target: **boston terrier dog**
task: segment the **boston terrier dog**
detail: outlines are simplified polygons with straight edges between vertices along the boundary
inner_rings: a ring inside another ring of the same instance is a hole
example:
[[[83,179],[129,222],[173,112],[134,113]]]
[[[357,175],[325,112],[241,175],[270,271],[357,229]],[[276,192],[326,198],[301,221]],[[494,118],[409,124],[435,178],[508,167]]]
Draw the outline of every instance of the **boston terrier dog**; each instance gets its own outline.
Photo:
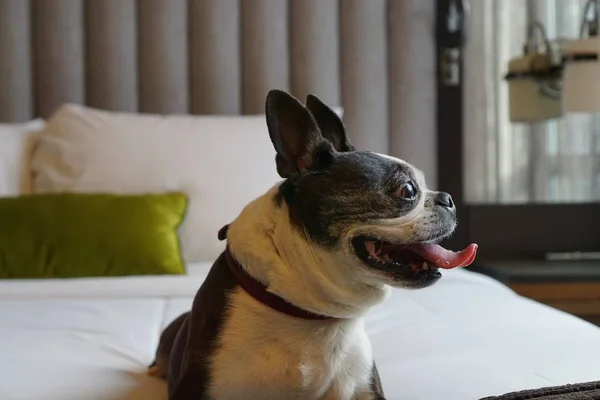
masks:
[[[439,270],[469,265],[475,258],[477,247],[474,243],[459,252],[449,251],[436,244],[454,231],[456,224],[456,210],[450,194],[428,190],[422,173],[405,161],[385,155],[357,150],[350,144],[342,122],[335,112],[314,95],[308,95],[305,105],[285,92],[272,89],[266,98],[266,117],[269,134],[276,152],[276,168],[283,181],[247,205],[233,222],[221,230],[219,238],[226,241],[226,249],[216,261],[195,297],[191,310],[174,320],[162,334],[154,363],[150,366],[149,374],[167,379],[170,400],[267,400],[318,399],[347,400],[385,399],[369,340],[365,332],[363,318],[370,308],[382,302],[393,288],[415,289],[429,287],[441,278]]]

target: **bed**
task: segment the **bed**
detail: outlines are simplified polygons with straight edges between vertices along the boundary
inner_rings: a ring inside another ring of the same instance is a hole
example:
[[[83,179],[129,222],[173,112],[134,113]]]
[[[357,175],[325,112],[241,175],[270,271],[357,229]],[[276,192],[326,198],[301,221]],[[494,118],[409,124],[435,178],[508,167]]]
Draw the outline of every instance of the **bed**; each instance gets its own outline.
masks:
[[[374,309],[367,317],[367,326],[388,399],[434,399],[457,400],[478,399],[517,390],[585,381],[597,380],[600,369],[599,329],[577,318],[517,296],[511,290],[491,279],[469,271],[446,272],[438,285],[419,291],[395,291],[387,302]],[[189,309],[194,294],[210,267],[208,263],[190,265],[189,275],[162,277],[83,278],[75,282],[36,280],[0,282],[0,399],[93,400],[166,400],[166,384],[145,374],[146,367],[152,360],[161,329],[182,312]]]
[[[0,400],[166,400],[166,385],[144,372],[152,360],[161,329],[187,308],[211,265],[223,248],[216,231],[233,219],[245,204],[279,181],[262,111],[265,94],[271,88],[288,89],[299,98],[315,92],[342,115],[351,139],[358,148],[393,154],[413,162],[425,172],[431,187],[435,187],[435,130],[431,110],[435,108],[433,37],[427,34],[434,24],[434,1],[274,0],[205,0],[91,1],[75,0],[34,1],[6,0],[0,2],[0,199],[59,193],[109,193],[117,195],[182,191],[190,198],[184,223],[178,230],[186,270],[177,274],[136,274],[126,270],[122,275],[58,278],[0,279]],[[525,389],[600,380],[600,328],[572,316],[521,297],[494,280],[467,270],[448,271],[437,285],[421,291],[395,290],[390,299],[367,314],[367,326],[388,399],[469,400]],[[0,268],[5,258],[0,245]]]

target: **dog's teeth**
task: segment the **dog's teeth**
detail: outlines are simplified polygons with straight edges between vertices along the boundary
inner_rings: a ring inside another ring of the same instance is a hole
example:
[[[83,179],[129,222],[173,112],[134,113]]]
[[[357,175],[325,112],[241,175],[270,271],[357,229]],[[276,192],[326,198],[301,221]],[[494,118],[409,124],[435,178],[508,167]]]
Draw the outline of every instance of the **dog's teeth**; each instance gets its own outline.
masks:
[[[423,270],[428,270],[429,268],[428,264],[426,263],[428,262],[423,262],[422,267]]]

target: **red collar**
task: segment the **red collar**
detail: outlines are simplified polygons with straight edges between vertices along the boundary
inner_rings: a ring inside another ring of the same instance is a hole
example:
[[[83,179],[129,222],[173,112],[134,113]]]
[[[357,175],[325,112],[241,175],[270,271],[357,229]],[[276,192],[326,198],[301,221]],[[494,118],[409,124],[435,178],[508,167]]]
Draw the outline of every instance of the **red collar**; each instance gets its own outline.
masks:
[[[238,283],[247,293],[260,302],[273,309],[280,312],[297,318],[309,320],[327,320],[334,319],[334,317],[317,314],[298,307],[269,291],[266,286],[248,274],[238,261],[233,258],[228,245],[225,250],[225,256],[228,267],[235,277]],[[218,236],[219,240],[225,240],[227,236],[228,224],[219,231]]]

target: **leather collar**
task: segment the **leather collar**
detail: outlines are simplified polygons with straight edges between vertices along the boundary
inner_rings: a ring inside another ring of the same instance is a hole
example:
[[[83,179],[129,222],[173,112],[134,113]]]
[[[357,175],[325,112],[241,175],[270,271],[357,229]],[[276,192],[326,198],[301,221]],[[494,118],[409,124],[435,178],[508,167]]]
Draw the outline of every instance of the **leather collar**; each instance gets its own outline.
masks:
[[[229,245],[227,245],[225,251],[225,257],[228,267],[235,277],[239,285],[251,296],[263,304],[277,311],[297,318],[309,320],[328,320],[335,319],[334,317],[317,314],[307,310],[300,308],[271,292],[269,292],[267,287],[247,273],[240,263],[234,258],[230,250]],[[219,240],[225,240],[227,237],[228,224],[219,231],[218,236]]]

